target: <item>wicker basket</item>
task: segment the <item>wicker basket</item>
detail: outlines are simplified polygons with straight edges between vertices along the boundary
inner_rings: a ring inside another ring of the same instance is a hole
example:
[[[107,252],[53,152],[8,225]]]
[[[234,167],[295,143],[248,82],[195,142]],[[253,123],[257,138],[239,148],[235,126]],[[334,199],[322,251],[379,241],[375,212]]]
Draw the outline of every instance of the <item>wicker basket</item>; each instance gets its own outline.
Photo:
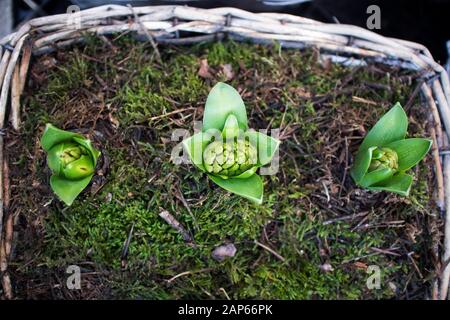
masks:
[[[83,34],[90,33],[101,36],[119,32],[135,32],[153,45],[157,54],[157,43],[184,45],[207,41],[212,41],[226,37],[236,40],[248,40],[258,43],[272,43],[275,39],[285,48],[298,48],[315,47],[325,56],[335,62],[352,66],[365,64],[369,60],[406,69],[412,69],[422,73],[422,83],[418,87],[430,111],[430,119],[434,125],[431,129],[431,134],[434,141],[432,153],[435,167],[436,185],[436,201],[444,216],[450,209],[450,156],[446,132],[450,132],[450,86],[448,76],[444,68],[435,62],[427,48],[419,44],[402,40],[384,37],[359,27],[347,25],[321,23],[310,19],[279,13],[253,13],[233,8],[200,9],[184,6],[167,6],[131,7],[106,5],[70,14],[62,14],[34,19],[25,24],[16,32],[7,36],[0,40],[0,131],[7,125],[5,117],[9,114],[9,121],[13,128],[18,130],[20,125],[20,97],[24,87],[31,55],[37,55],[60,49],[83,41]],[[4,136],[0,135],[0,232],[2,241],[0,247],[0,272],[5,295],[11,297],[11,287],[7,267],[10,251],[10,240],[12,236],[12,217],[7,211],[9,196],[7,165],[3,161]],[[443,252],[438,252],[438,248],[433,248],[436,255],[441,257],[441,269],[436,271],[437,277],[433,284],[432,299],[445,299],[448,294],[450,271],[449,261],[450,255],[450,215],[446,215],[445,223]]]

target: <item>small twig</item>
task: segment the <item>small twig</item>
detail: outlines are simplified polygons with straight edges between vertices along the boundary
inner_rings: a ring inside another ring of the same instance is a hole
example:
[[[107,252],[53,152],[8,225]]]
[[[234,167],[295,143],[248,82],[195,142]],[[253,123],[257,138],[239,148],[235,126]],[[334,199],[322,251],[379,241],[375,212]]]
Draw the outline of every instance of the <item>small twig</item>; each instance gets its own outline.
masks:
[[[174,216],[170,214],[167,210],[162,210],[159,214],[159,216],[163,219],[171,226],[180,233],[182,237],[185,242],[192,242],[192,238],[190,234],[184,227],[181,223],[176,220]]]
[[[219,288],[220,291],[222,291],[227,299],[227,300],[231,300],[231,299],[223,287]]]
[[[4,244],[6,256],[8,259],[11,253],[12,244],[14,232],[14,215],[6,210],[7,214],[5,223],[4,228]]]
[[[0,273],[4,275],[6,272],[8,265],[7,260],[4,243],[3,241],[3,237],[2,236],[0,243]],[[5,290],[7,289],[3,288],[4,291],[7,291]],[[3,281],[3,275],[2,277],[2,283]]]
[[[345,95],[353,93],[354,90],[355,92],[355,88],[353,87],[349,87],[351,88],[347,88],[336,90],[331,93],[319,96],[314,97],[312,103],[314,105],[316,105],[324,103],[330,99],[335,98],[340,95]]]
[[[375,256],[380,254],[379,252],[375,252],[373,253],[372,253],[355,257],[345,260],[344,259],[341,263],[342,265],[357,261],[359,261],[363,259],[365,259],[369,257]]]
[[[199,226],[197,221],[194,215],[191,210],[189,205],[185,199],[183,194],[179,187],[178,186],[176,191],[177,195],[177,198],[181,201],[183,205],[186,209],[190,215],[193,220],[194,225],[197,231],[198,229],[199,231]]]
[[[439,271],[438,274],[440,276],[442,276],[443,271],[449,266],[450,266],[450,258],[448,259],[443,261]]]
[[[430,134],[432,138],[433,142],[432,147],[432,154],[435,166],[435,172],[437,188],[436,201],[439,208],[441,212],[445,212],[445,198],[444,185],[442,165],[440,159],[438,146],[438,142],[435,129],[432,125],[430,128]]]
[[[32,51],[32,44],[28,41],[24,46],[22,50],[22,56],[20,64],[20,69],[19,73],[20,81],[20,93],[21,95],[25,87],[27,75],[30,63]]]
[[[361,212],[361,213],[344,216],[332,219],[327,220],[323,222],[323,225],[326,225],[341,221],[350,220],[352,220],[358,217],[366,216],[369,212],[365,211],[367,212]]]
[[[20,105],[21,85],[19,64],[16,64],[13,73],[11,84],[11,104],[10,121],[14,130],[18,131],[20,124]]]
[[[281,122],[279,128],[281,129],[280,131],[284,129],[284,124],[287,111],[289,107],[289,106],[287,103],[285,106],[285,109],[282,116]],[[273,118],[272,119],[273,121]]]
[[[188,107],[186,108],[178,109],[164,114],[162,115],[152,117],[147,120],[152,121],[159,119],[176,114],[182,112],[197,109],[193,107]]]
[[[194,271],[186,271],[176,275],[171,278],[167,280],[165,280],[169,283],[173,282],[175,280],[180,277],[184,276],[198,273],[207,272],[212,270],[212,268],[205,268],[203,269],[202,269]]]
[[[329,203],[331,199],[328,189],[324,181],[322,180],[321,182],[324,188],[327,199],[327,203]]]
[[[344,172],[340,187],[339,194],[339,198],[341,197],[342,191],[343,190],[345,181],[347,176],[348,168],[348,140],[346,136],[345,138],[345,161]]]
[[[129,245],[130,245],[134,229],[135,223],[133,223],[128,234],[128,236],[124,243],[124,244],[121,256],[121,262],[122,268],[125,268],[127,263],[127,258],[129,250]]]
[[[286,260],[285,258],[269,247],[263,244],[256,240],[254,240],[254,243],[259,246],[273,254],[276,257],[283,262],[287,261]]]
[[[423,80],[419,80],[417,84],[404,107],[405,110],[408,111],[412,105],[415,98],[421,90],[422,85],[424,82]]]
[[[151,44],[157,57],[158,63],[162,64],[162,60],[156,43],[151,35],[142,23],[133,8],[130,4],[126,5],[129,7],[132,12],[134,16],[135,22],[137,22],[140,28],[144,33]]]
[[[1,244],[3,232],[3,225],[4,211],[3,198],[4,200],[3,193],[3,169],[0,165],[0,246]],[[0,164],[3,162],[4,158],[3,155],[4,143],[4,139],[3,135],[0,134]]]
[[[438,108],[435,101],[430,87],[425,83],[423,83],[422,86],[422,96],[424,97],[428,104],[431,110],[432,126],[435,129],[437,144],[438,149],[443,147],[443,136],[442,125],[439,113]]]
[[[11,282],[9,274],[6,270],[3,274],[2,280],[2,284],[4,292],[6,299],[10,300],[13,299],[13,296]]]
[[[92,126],[90,131],[91,133],[94,132],[97,122],[105,108],[105,104],[103,95],[99,96],[101,97],[98,97],[100,101],[100,110],[99,110],[94,118]]]
[[[376,252],[388,255],[397,256],[401,256],[400,254],[393,252],[389,250],[377,248],[376,247],[372,247],[371,250]]]
[[[377,104],[376,102],[363,98],[355,96],[352,96],[352,101],[354,102],[363,103],[368,105],[372,105],[376,106]]]
[[[412,263],[414,268],[418,274],[421,280],[422,279],[424,278],[423,275],[420,270],[418,266],[417,265],[417,264],[412,256],[412,254],[415,252],[410,252],[408,253],[407,254],[408,258],[410,259]]]
[[[110,62],[104,61],[101,60],[90,56],[84,53],[82,53],[81,56],[86,59],[100,64],[105,64],[109,67],[125,72],[130,73],[133,71],[131,70],[129,70],[125,68],[121,67],[117,64],[114,64]],[[92,93],[89,91],[87,91],[87,93]],[[96,98],[96,97],[93,93],[94,98]]]
[[[13,228],[14,222],[13,215],[9,211],[9,202],[10,198],[9,183],[9,172],[8,168],[7,159],[3,158],[3,190],[0,190],[3,194],[3,209],[6,214],[6,219],[4,227],[4,238],[0,233],[0,273],[2,273],[2,282],[3,290],[7,299],[12,299],[13,297],[11,283],[9,275],[7,271],[8,267],[8,261],[11,250],[11,245],[13,234]]]
[[[444,248],[442,256],[443,266],[441,275],[440,280],[440,299],[443,300],[447,299],[448,293],[450,274],[450,266],[445,264],[446,261],[450,260],[450,214],[448,214],[450,206],[450,187],[449,183],[450,179],[450,156],[444,156],[444,167],[445,199],[445,207],[448,213],[445,215],[444,228]],[[445,142],[444,145],[447,146],[446,135],[443,136]]]

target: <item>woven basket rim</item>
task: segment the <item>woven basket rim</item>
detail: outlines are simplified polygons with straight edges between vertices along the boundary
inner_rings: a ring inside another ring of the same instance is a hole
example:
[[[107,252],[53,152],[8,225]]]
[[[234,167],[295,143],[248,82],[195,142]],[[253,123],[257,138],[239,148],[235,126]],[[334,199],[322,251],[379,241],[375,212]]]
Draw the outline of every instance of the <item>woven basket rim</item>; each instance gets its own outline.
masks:
[[[434,60],[429,50],[421,44],[400,39],[386,37],[357,26],[341,24],[329,24],[298,16],[271,12],[255,13],[231,7],[223,7],[211,9],[203,9],[181,5],[146,6],[138,7],[115,5],[104,5],[72,13],[68,13],[35,18],[22,25],[17,31],[0,39],[0,131],[7,126],[6,115],[9,114],[9,121],[15,130],[20,129],[20,97],[24,89],[31,57],[64,48],[83,41],[84,32],[100,36],[124,32],[137,32],[153,45],[156,53],[158,44],[171,44],[184,45],[227,38],[265,44],[277,41],[283,48],[298,48],[315,47],[323,55],[335,62],[351,66],[362,65],[369,60],[405,69],[411,69],[420,72],[422,76],[420,91],[430,112],[430,117],[433,123],[431,130],[434,146],[432,151],[436,181],[436,202],[445,217],[443,253],[435,252],[441,259],[444,270],[435,270],[441,277],[434,282],[431,295],[433,299],[447,299],[450,274],[450,242],[450,214],[444,214],[450,212],[450,152],[439,152],[447,149],[450,130],[450,82],[445,69]],[[7,214],[7,187],[4,183],[5,174],[4,157],[4,137],[0,134],[0,240],[4,231],[2,223]],[[10,277],[6,270],[2,276]],[[185,37],[179,32],[190,33]]]

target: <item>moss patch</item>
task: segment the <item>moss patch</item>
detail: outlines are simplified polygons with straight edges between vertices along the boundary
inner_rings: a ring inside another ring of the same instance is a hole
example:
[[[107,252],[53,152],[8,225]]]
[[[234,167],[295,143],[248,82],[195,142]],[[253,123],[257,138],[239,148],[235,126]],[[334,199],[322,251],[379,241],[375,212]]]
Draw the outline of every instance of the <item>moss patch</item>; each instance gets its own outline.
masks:
[[[433,178],[431,156],[415,169],[415,179],[411,197],[407,199],[383,192],[368,192],[356,188],[348,173],[348,167],[365,131],[397,101],[405,105],[412,93],[416,75],[371,64],[367,68],[350,69],[320,61],[314,51],[280,50],[279,45],[265,46],[224,42],[186,47],[161,47],[162,66],[153,61],[152,47],[123,36],[105,42],[90,38],[86,46],[41,57],[35,61],[32,69],[21,133],[8,132],[7,143],[17,145],[9,155],[13,193],[11,209],[19,215],[16,256],[11,265],[17,296],[25,298],[150,298],[154,299],[205,298],[321,299],[408,298],[427,296],[433,268],[427,222],[437,212],[432,200]],[[280,170],[276,175],[264,177],[265,195],[263,206],[258,206],[220,189],[191,165],[175,165],[170,160],[171,151],[180,141],[170,141],[173,129],[193,129],[193,122],[201,120],[203,107],[209,90],[216,82],[225,80],[240,91],[246,104],[251,128],[281,128]],[[69,207],[64,207],[53,195],[48,185],[49,173],[38,142],[46,121],[66,130],[77,130],[91,137],[104,156],[92,185]],[[426,112],[417,98],[406,109],[410,119],[409,136],[427,136]],[[186,243],[179,233],[157,215],[166,209],[193,235],[194,243]],[[65,287],[66,267],[77,264],[83,271],[81,290],[69,290]],[[219,262],[211,258],[211,251],[218,245],[231,242],[238,248],[235,257]],[[381,288],[370,290],[366,285],[370,265],[379,266],[381,273]],[[211,78],[200,77],[198,73],[202,58],[208,61]],[[124,242],[133,229],[127,256],[123,255]],[[284,261],[255,242],[271,247]]]

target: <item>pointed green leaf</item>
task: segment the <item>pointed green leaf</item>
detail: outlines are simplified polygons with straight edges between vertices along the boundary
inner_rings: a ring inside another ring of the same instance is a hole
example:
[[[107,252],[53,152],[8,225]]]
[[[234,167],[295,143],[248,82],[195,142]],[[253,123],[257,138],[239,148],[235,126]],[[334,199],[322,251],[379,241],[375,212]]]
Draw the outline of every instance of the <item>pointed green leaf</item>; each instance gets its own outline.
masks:
[[[50,185],[55,194],[67,205],[70,206],[78,195],[85,189],[91,180],[93,176],[93,174],[89,176],[80,180],[68,180],[60,177],[56,175],[52,175],[50,179]]]
[[[58,155],[62,152],[65,146],[65,144],[63,143],[59,143],[51,148],[48,152],[47,157],[47,164],[50,169],[53,173],[58,175],[62,172],[63,168],[63,164]]]
[[[70,140],[75,137],[83,138],[82,135],[72,132],[62,130],[56,127],[49,123],[48,122],[45,129],[41,140],[41,144],[44,150],[48,152],[53,146],[59,143]]]
[[[394,172],[392,169],[388,168],[381,168],[365,174],[359,183],[359,185],[365,188],[366,188],[380,182],[385,180],[393,176]]]
[[[379,190],[397,193],[403,196],[408,196],[410,191],[413,179],[409,174],[399,173],[382,182],[367,188],[370,190]]]
[[[211,180],[224,189],[255,202],[258,204],[262,204],[263,192],[263,185],[262,180],[259,175],[254,174],[250,177],[245,179],[231,178],[227,179],[223,179],[217,176],[208,175]]]
[[[222,131],[228,116],[232,114],[235,116],[239,125],[240,129],[245,130],[248,128],[246,111],[244,103],[240,95],[234,88],[227,84],[220,82],[213,87],[208,96],[205,107],[203,119],[203,131],[213,128]]]
[[[407,131],[408,124],[408,120],[407,116],[405,112],[399,103],[397,103],[384,115],[380,119],[368,133],[364,139],[361,145],[359,150],[363,150],[375,146],[384,146],[392,142],[399,140],[404,139]]]
[[[372,157],[372,154],[376,147],[371,147],[367,149],[360,149],[356,155],[355,158],[354,162],[351,169],[350,170],[350,174],[354,180],[357,184],[360,184],[360,182],[363,178],[369,168]]]
[[[218,174],[219,175],[211,174],[210,172],[210,175],[218,176],[219,177],[226,180],[227,179],[246,179],[250,177],[255,174],[258,168],[256,166],[249,169],[238,175],[234,176],[226,176]]]
[[[398,157],[398,163],[400,171],[406,171],[414,166],[423,159],[430,149],[432,144],[432,140],[428,139],[418,138],[411,138],[392,142],[385,147],[392,149],[397,153]]]
[[[94,167],[96,166],[99,155],[100,157],[101,152],[94,148],[91,141],[90,140],[83,137],[73,137],[72,140],[73,140],[82,146],[86,148],[89,152],[94,162]]]
[[[252,145],[257,147],[258,156],[258,160],[257,167],[263,166],[271,162],[274,155],[281,142],[276,139],[259,132],[252,130],[248,130],[250,131],[245,132],[245,138],[249,140]]]
[[[244,179],[248,178],[256,173],[257,169],[257,167],[256,166],[247,170],[239,175],[233,177],[233,178],[240,179]]]
[[[232,114],[231,114],[227,117],[222,133],[223,137],[227,140],[233,139],[237,137],[238,137],[240,129],[239,126],[236,116]]]

